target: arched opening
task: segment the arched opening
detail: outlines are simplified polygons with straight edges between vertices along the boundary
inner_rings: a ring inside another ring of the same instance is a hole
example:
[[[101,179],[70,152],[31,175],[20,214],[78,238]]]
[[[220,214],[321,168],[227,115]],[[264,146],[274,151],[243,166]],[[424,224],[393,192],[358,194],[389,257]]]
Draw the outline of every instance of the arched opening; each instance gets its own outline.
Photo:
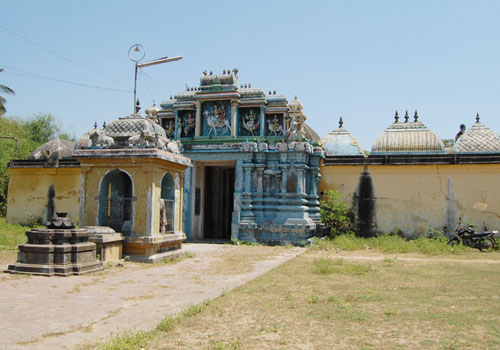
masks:
[[[162,179],[161,188],[161,198],[162,202],[160,216],[160,233],[173,232],[174,230],[174,226],[173,219],[174,221],[175,197],[175,183],[173,178],[170,173],[166,173]]]
[[[99,222],[101,226],[108,226],[112,228],[116,231],[125,234],[130,234],[132,229],[132,182],[129,176],[123,171],[116,169],[105,175],[101,183],[100,192],[100,211]]]

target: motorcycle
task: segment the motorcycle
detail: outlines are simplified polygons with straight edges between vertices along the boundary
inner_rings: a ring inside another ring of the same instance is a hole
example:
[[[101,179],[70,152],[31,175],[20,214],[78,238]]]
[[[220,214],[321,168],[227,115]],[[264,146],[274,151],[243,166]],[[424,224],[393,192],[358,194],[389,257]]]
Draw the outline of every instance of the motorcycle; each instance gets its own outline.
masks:
[[[453,245],[457,244],[461,242],[465,246],[479,249],[480,251],[487,250],[495,250],[498,248],[498,244],[495,238],[499,231],[486,231],[482,233],[476,233],[474,230],[472,225],[467,225],[467,227],[461,224],[459,224],[454,230],[454,236],[449,239],[448,244]]]

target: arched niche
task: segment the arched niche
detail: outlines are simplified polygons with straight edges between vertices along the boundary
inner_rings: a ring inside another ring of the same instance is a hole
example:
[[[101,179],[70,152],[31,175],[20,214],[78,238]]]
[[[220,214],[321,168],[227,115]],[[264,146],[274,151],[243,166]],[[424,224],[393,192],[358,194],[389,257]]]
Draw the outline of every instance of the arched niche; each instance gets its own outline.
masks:
[[[160,225],[160,233],[174,232],[174,225],[175,203],[175,182],[173,177],[170,173],[166,173],[162,178],[161,187]]]
[[[104,176],[101,182],[100,189],[100,200],[99,223],[102,226],[108,226],[112,228],[116,231],[125,234],[130,234],[132,227],[132,211],[133,191],[132,180],[128,174],[121,170],[115,169]]]

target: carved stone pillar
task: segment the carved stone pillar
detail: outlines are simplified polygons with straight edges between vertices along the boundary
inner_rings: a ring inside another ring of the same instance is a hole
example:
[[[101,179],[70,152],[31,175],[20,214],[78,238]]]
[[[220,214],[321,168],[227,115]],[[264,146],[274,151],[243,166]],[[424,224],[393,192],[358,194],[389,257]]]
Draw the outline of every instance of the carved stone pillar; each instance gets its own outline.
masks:
[[[251,192],[252,180],[252,172],[253,164],[245,163],[243,164],[243,168],[244,188],[244,192],[250,193]]]
[[[196,116],[195,135],[196,137],[201,136],[201,133],[203,122],[201,118],[201,103],[200,101],[196,101],[195,103],[196,109]]]
[[[266,107],[262,106],[260,108],[260,136],[265,136],[265,126],[266,128],[265,121],[265,108]]]
[[[296,190],[297,188],[297,193],[302,194],[304,194],[304,171],[305,171],[304,167],[296,167],[297,179],[297,185]]]
[[[263,191],[263,176],[264,166],[256,166],[257,178],[257,191],[258,193],[262,193]]]
[[[237,132],[237,119],[238,121],[237,115],[237,111],[238,101],[234,100],[231,100],[231,136],[236,136]]]
[[[289,166],[287,165],[283,166],[280,166],[281,170],[281,193],[283,194],[287,193],[287,182],[288,178]]]
[[[179,114],[177,110],[175,112],[175,124],[174,139],[178,139],[178,130]]]

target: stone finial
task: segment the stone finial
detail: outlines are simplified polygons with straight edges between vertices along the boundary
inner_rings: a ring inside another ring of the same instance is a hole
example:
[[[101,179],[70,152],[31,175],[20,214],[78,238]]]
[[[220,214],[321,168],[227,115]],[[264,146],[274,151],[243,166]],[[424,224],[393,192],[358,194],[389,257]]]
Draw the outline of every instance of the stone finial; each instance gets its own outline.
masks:
[[[417,122],[418,121],[418,117],[419,117],[416,109],[415,111],[414,118],[414,122]]]
[[[226,70],[224,68],[223,73],[224,76],[226,74]]]
[[[98,127],[97,121],[95,121],[94,125],[94,129],[97,129]]]
[[[230,74],[231,73],[230,69],[227,69],[227,74]]]
[[[405,120],[405,123],[407,123],[409,119],[408,111],[406,109],[405,118],[404,116]]]
[[[396,110],[394,118],[395,119],[395,123],[398,123],[399,119],[398,111]]]
[[[105,120],[103,123],[103,127],[101,128],[105,129],[107,125]]]
[[[246,85],[245,83],[244,88],[247,88],[247,84]]]
[[[276,90],[274,90],[273,93],[273,95],[276,95]]]
[[[480,118],[478,113],[477,112],[476,116],[475,120],[476,118],[476,123],[479,123],[480,122]]]
[[[339,128],[342,128],[343,124],[342,116],[341,118],[340,116],[339,123]]]
[[[272,93],[271,89],[270,91],[269,89],[269,95],[273,94]]]

